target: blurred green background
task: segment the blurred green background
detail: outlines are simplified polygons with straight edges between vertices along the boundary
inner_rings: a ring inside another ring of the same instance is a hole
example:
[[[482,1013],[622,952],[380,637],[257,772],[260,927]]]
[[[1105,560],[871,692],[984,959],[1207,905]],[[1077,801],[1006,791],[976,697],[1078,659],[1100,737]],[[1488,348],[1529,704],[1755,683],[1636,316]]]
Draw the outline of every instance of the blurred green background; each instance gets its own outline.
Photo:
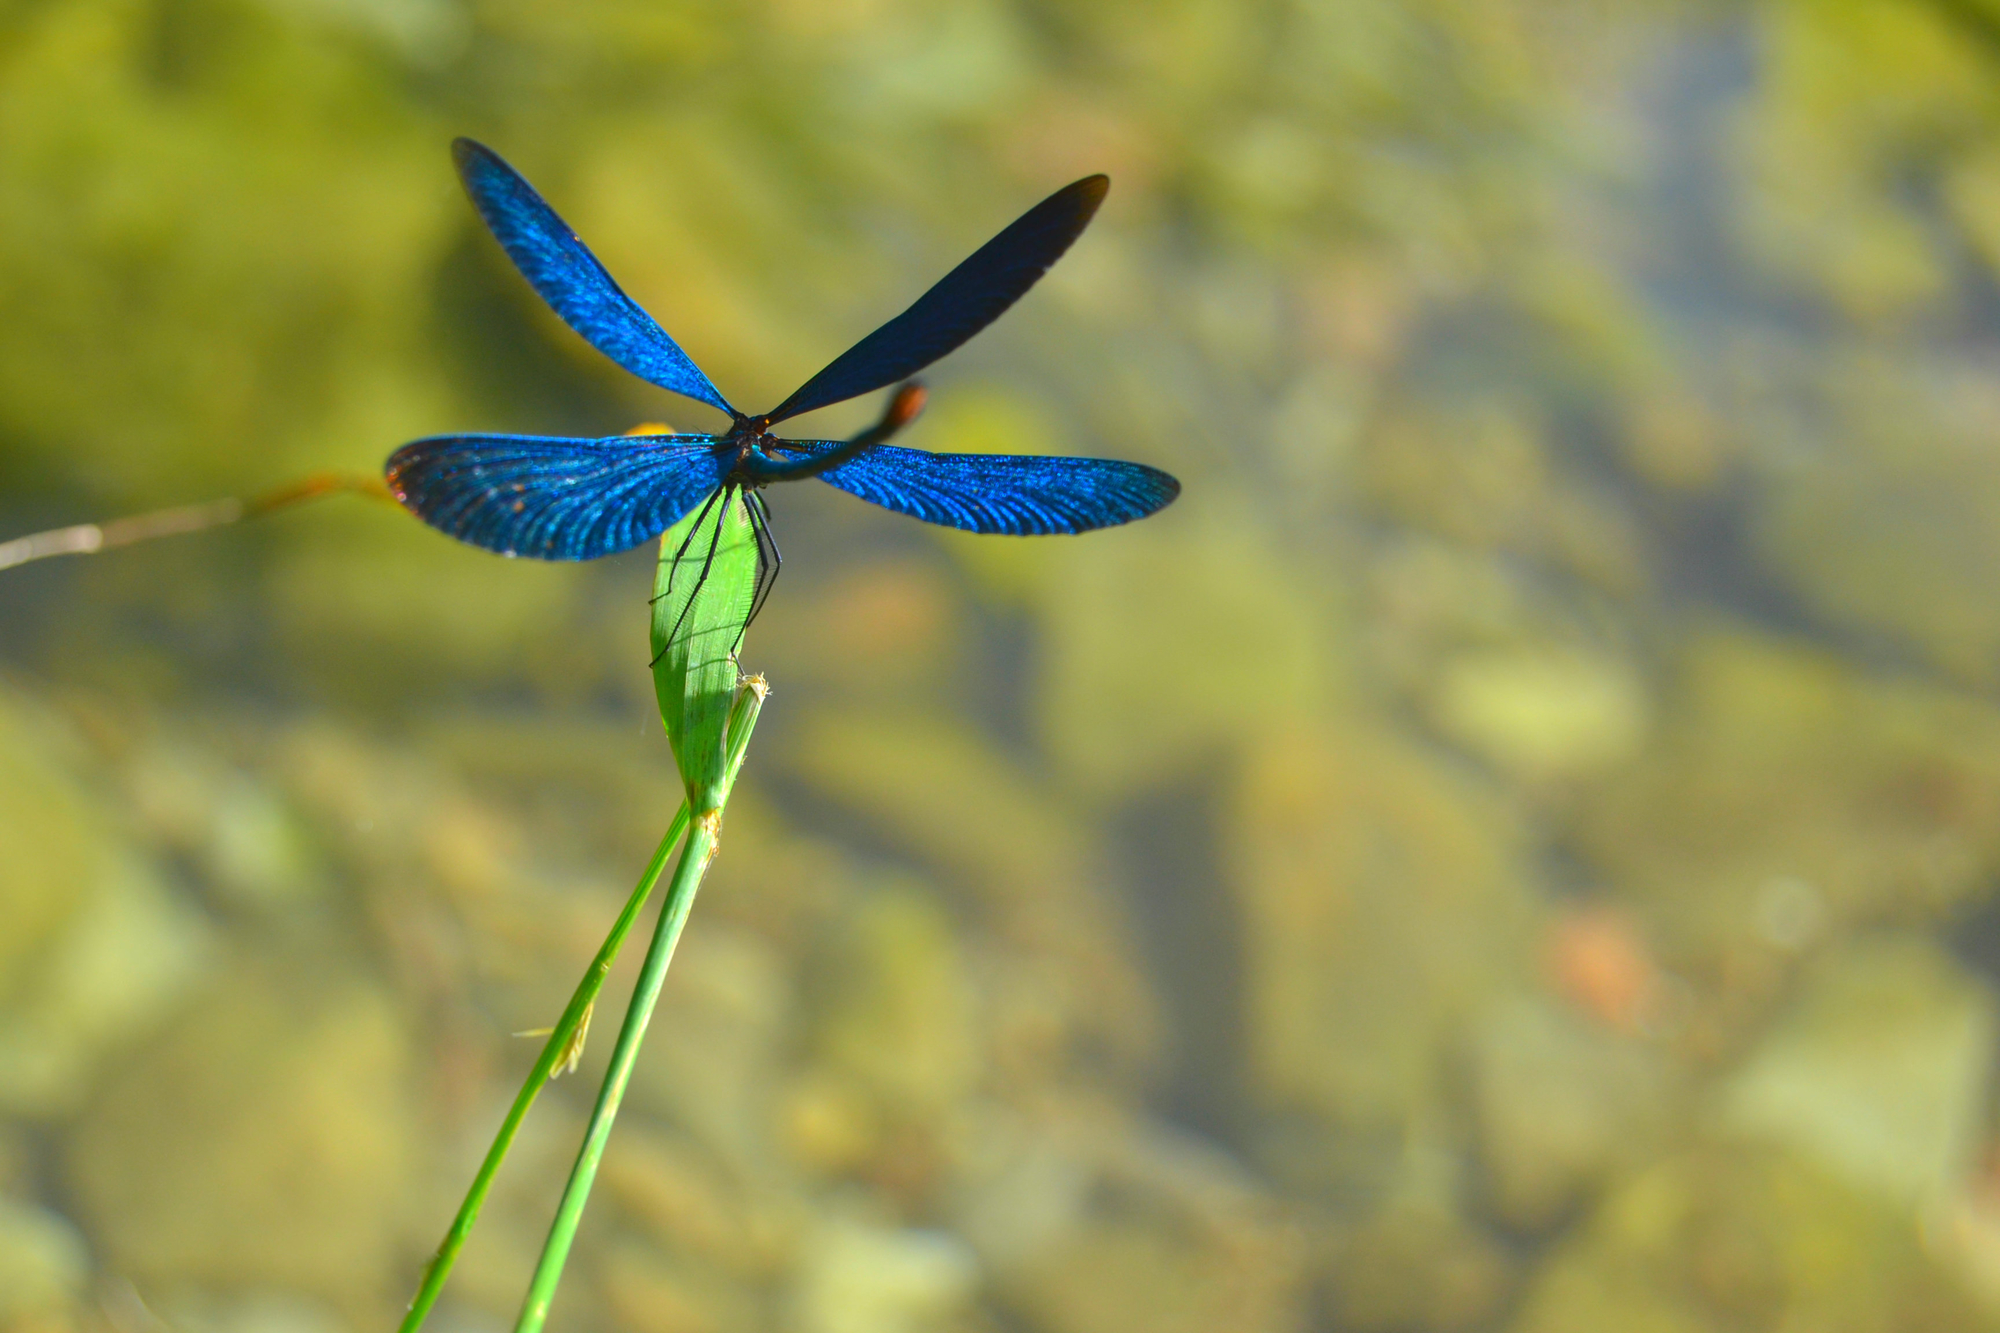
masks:
[[[562,1328],[661,1333],[1906,1330],[2000,1329],[2000,1029],[2000,5],[1990,0],[1175,0],[1149,5],[1012,0],[5,0],[0,5],[0,536],[376,466],[400,442],[449,429],[611,433],[647,419],[706,429],[712,414],[624,377],[539,307],[458,195],[446,144],[472,133],[515,161],[736,402],[772,403],[1048,190],[1092,170],[1115,179],[1098,223],[1023,305],[934,372],[920,447],[1116,455],[1170,468],[1187,491],[1155,520],[1078,540],[973,539],[922,527],[818,486],[772,493],[788,567],[743,656],[776,687],[555,1313]],[[391,1326],[533,1051],[508,1033],[550,1023],[678,799],[645,668],[650,551],[571,568],[503,561],[450,543],[391,508],[343,499],[249,526],[0,574],[0,1328],[10,1333],[359,1333]],[[610,1042],[604,1015],[581,1074],[545,1095],[434,1324],[443,1333],[507,1327]],[[864,401],[800,421],[799,434],[846,431],[878,409]]]

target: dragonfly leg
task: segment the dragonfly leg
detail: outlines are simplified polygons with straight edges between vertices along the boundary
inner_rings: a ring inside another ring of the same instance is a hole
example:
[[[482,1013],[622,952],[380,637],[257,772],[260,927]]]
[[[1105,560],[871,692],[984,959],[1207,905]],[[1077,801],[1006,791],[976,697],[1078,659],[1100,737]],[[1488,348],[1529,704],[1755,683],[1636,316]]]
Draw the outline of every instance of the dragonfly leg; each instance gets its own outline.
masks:
[[[783,558],[775,537],[767,504],[760,490],[745,491],[747,508],[758,549],[758,569],[751,609],[744,626],[745,631],[760,613],[782,568]]]
[[[736,487],[726,485],[717,493],[723,498],[724,508],[716,514],[710,545],[694,584],[671,631],[666,637],[660,653],[652,660],[655,666],[679,635],[693,609],[708,578],[718,549],[728,503]],[[689,541],[699,527],[699,520],[690,528]],[[674,574],[670,571],[669,579],[670,585]]]
[[[663,598],[671,595],[673,580],[690,545],[706,517],[724,491],[718,490],[710,495],[703,505],[669,564],[668,588],[649,600],[649,604],[655,603]]]

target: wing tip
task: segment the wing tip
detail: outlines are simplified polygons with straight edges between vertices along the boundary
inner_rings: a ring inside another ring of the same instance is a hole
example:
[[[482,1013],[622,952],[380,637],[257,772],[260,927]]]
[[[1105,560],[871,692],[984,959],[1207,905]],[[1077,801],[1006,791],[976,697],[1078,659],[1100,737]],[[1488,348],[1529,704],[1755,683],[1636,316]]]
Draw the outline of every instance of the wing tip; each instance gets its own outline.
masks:
[[[1066,197],[1076,215],[1078,231],[1092,219],[1106,198],[1111,184],[1108,174],[1096,173],[1073,182],[1058,192],[1058,197]]]
[[[405,482],[405,471],[419,459],[420,455],[416,452],[422,440],[402,446],[392,453],[383,465],[384,482],[390,493],[401,506],[413,513],[420,513],[410,496],[409,489]]]
[[[1127,518],[1120,520],[1120,524],[1142,520],[1160,512],[1178,499],[1182,491],[1182,485],[1177,477],[1160,469],[1143,464],[1131,464],[1146,485],[1146,493],[1138,499],[1138,510]]]
[[[459,136],[452,141],[451,150],[455,171],[466,193],[492,231],[494,224],[488,213],[489,201],[486,196],[495,186],[496,182],[511,179],[525,186],[525,180],[507,161],[491,148],[466,136]]]
[[[1153,516],[1173,503],[1181,495],[1182,485],[1176,476],[1146,464],[1118,460],[1090,460],[1111,465],[1137,484],[1124,487],[1118,502],[1097,521],[1072,529],[1077,534],[1130,524]]]

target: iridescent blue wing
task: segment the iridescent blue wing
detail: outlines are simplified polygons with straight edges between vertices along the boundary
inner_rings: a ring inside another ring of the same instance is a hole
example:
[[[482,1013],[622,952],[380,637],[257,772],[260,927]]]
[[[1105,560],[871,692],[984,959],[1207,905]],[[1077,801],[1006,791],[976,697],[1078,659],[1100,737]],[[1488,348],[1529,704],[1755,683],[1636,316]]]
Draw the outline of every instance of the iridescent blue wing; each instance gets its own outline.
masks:
[[[768,415],[773,423],[877,389],[910,376],[969,340],[1025,293],[1067,249],[1093,217],[1110,186],[1107,176],[1095,175],[1070,184],[1035,206],[939,281],[904,312],[883,325],[833,361]]]
[[[735,415],[731,407],[704,374],[647,313],[624,294],[595,257],[522,176],[491,150],[469,139],[460,138],[453,143],[454,159],[466,190],[488,227],[535,290],[577,333],[626,370],[647,381]]]
[[[716,489],[725,471],[713,447],[717,437],[691,434],[583,439],[505,435],[456,435],[421,439],[396,450],[384,467],[387,484],[398,501],[426,522],[457,539],[504,555],[553,560],[586,560],[633,548],[664,531]]]
[[[1142,464],[1093,458],[939,453],[882,445],[820,474],[821,479],[864,500],[927,522],[986,534],[1039,535],[1082,532],[1131,522],[1158,511],[1179,495],[1180,485],[1173,476]],[[836,441],[786,441],[812,455],[838,446]]]

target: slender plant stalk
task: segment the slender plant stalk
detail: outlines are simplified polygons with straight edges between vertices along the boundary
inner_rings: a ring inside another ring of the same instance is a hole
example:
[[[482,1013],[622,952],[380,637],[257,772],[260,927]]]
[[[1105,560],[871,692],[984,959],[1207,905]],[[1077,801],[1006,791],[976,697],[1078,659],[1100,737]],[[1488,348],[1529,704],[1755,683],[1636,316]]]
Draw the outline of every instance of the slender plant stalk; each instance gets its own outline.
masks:
[[[287,509],[298,504],[336,494],[358,494],[394,503],[381,478],[372,475],[322,472],[247,499],[229,498],[169,508],[99,523],[85,523],[31,534],[0,543],[0,570],[54,556],[89,554],[168,536],[195,532]]]
[[[718,820],[712,815],[695,821],[664,902],[658,924],[577,1159],[570,1176],[515,1327],[518,1333],[539,1333],[544,1324],[642,1040],[666,972],[701,879],[715,851]]]
[[[673,849],[688,828],[689,808],[684,801],[546,1042],[493,1141],[445,1237],[427,1267],[398,1332],[416,1333],[437,1301],[453,1267],[476,1222],[494,1180],[527,1113],[542,1088],[570,1057],[579,1041],[579,1030],[595,1001],[624,942],[665,867]],[[756,707],[740,708],[732,718],[728,735],[728,770],[732,777],[741,766],[756,715]],[[761,703],[762,681],[754,686],[756,702]]]
[[[517,1333],[541,1333],[656,1001],[702,879],[716,852],[723,808],[742,760],[741,745],[732,744],[718,805],[694,818],[660,913],[659,920],[580,1149],[515,1326]],[[739,731],[747,738],[765,694],[762,678],[750,678],[739,693],[729,726],[732,742]]]
[[[453,1266],[475,1224],[495,1178],[531,1105],[560,1066],[569,1061],[578,1031],[604,983],[624,941],[688,824],[688,807],[683,803],[550,1035],[494,1139],[446,1235],[428,1265],[399,1329],[399,1333],[416,1333],[438,1299]]]

